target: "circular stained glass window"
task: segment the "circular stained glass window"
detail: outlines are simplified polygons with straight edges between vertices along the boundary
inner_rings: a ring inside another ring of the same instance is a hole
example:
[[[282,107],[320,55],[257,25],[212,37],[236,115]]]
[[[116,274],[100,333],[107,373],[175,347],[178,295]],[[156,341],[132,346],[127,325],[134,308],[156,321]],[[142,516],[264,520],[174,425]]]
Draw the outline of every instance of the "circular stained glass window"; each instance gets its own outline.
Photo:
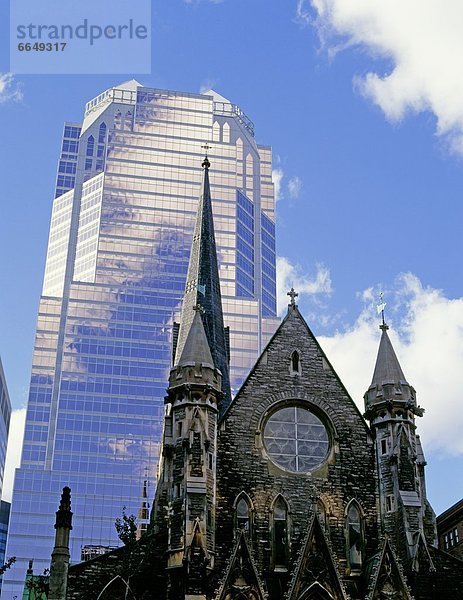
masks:
[[[308,409],[299,405],[282,408],[273,413],[266,423],[264,430],[264,441],[266,450],[272,461],[281,467],[293,472],[309,472],[321,464],[327,455],[329,447],[329,439],[327,431],[320,419]]]

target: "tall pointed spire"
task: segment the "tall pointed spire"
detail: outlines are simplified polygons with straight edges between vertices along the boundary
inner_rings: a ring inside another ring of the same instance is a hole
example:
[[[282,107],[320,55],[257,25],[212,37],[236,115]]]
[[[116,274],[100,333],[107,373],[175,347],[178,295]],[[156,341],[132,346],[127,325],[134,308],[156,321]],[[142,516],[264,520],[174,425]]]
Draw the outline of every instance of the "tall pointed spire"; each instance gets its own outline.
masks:
[[[224,394],[220,407],[221,414],[231,401],[229,373],[229,356],[226,332],[224,327],[214,228],[209,178],[210,163],[206,153],[202,165],[204,170],[203,175],[202,192],[200,198],[190,257],[181,317],[181,321],[176,350],[174,364],[177,365],[182,357],[189,333],[194,321],[196,313],[200,313],[210,351],[212,355],[214,366],[222,372],[222,390]]]
[[[406,382],[406,379],[396,355],[391,342],[387,333],[388,327],[384,322],[380,327],[382,333],[376,363],[372,380],[372,385],[382,385],[386,383],[395,383]]]

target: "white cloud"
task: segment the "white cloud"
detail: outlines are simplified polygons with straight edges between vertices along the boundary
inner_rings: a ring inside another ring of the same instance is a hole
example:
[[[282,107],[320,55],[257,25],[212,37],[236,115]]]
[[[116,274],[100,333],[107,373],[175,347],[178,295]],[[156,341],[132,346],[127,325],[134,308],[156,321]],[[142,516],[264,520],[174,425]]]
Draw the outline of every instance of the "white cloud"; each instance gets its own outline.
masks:
[[[15,82],[14,77],[12,73],[0,73],[0,103],[4,103],[8,101],[22,101],[23,95],[21,89],[18,83]]]
[[[202,94],[213,89],[214,89],[215,85],[216,85],[216,81],[212,79],[206,79],[201,83],[200,88],[200,94]]]
[[[296,22],[303,26],[308,25],[311,21],[310,15],[309,11],[306,6],[306,0],[297,0],[296,15]]]
[[[272,170],[272,180],[274,185],[275,197],[275,201],[277,201],[281,199],[281,188],[282,180],[284,176],[284,172],[281,168],[277,168]]]
[[[23,442],[26,413],[26,407],[12,411],[9,433],[9,439],[4,474],[2,494],[2,499],[11,503],[12,492],[14,479],[15,469],[19,467]]]
[[[374,58],[386,59],[390,66],[386,72],[369,72],[365,75],[355,77],[355,83],[358,90],[382,109],[389,120],[397,122],[410,112],[432,111],[437,119],[437,134],[445,137],[451,149],[463,153],[463,72],[461,68],[461,58],[463,54],[463,3],[459,0],[388,0],[311,0],[311,5],[317,15],[315,20],[322,41],[337,49],[348,46],[356,46],[367,49]],[[304,0],[298,0],[297,11],[298,20],[310,19]],[[337,45],[340,37],[344,46]]]
[[[393,292],[387,292],[386,299],[388,303],[386,315],[391,322],[390,337],[408,382],[417,390],[417,401],[426,411],[424,417],[417,419],[418,431],[421,435],[425,450],[454,454],[463,454],[463,412],[459,409],[462,403],[463,371],[463,298],[449,299],[439,290],[423,286],[417,277],[409,273],[400,276],[396,281],[397,289]],[[364,408],[363,396],[371,381],[379,343],[378,319],[375,308],[376,300],[369,287],[363,297],[368,303],[353,326],[344,332],[318,338],[333,365],[362,412]]]
[[[302,186],[302,180],[297,176],[293,176],[289,181],[287,186],[288,188],[289,197],[292,199],[296,199],[299,197]]]
[[[277,296],[278,314],[282,314],[285,310],[288,303],[287,292],[293,287],[300,297],[305,294],[309,295],[330,294],[332,290],[330,272],[325,266],[320,264],[316,265],[316,272],[315,277],[311,277],[305,273],[300,265],[294,265],[285,257],[277,257]]]

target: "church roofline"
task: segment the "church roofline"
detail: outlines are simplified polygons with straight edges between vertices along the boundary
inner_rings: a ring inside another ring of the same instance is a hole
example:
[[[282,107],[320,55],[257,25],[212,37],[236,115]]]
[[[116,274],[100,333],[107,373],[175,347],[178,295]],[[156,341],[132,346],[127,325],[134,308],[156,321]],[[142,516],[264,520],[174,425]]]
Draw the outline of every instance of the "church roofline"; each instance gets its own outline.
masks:
[[[372,431],[360,410],[330,362],[320,344],[304,318],[300,312],[297,304],[289,304],[287,313],[259,356],[228,407],[219,420],[219,424],[223,422],[227,417],[229,412],[234,405],[236,400],[251,378],[258,367],[261,359],[264,354],[273,342],[287,321],[295,315],[301,319],[307,330],[307,331],[314,341],[322,356],[326,361],[338,383],[351,401],[355,410],[363,423],[366,431],[371,439],[373,439],[373,435]]]

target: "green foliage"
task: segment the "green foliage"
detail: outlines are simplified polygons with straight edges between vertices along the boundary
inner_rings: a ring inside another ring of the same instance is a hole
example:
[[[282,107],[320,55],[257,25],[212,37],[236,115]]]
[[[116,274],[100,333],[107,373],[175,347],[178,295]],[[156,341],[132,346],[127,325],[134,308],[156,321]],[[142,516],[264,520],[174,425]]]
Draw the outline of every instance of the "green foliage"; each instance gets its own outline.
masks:
[[[136,540],[137,523],[136,518],[133,514],[128,516],[126,513],[126,508],[124,505],[122,512],[122,518],[117,518],[115,522],[115,527],[119,538],[126,546],[134,543]]]
[[[26,582],[25,586],[28,591],[29,589],[29,600],[46,600],[48,596],[49,588],[49,570],[45,569],[42,575],[32,575]]]

